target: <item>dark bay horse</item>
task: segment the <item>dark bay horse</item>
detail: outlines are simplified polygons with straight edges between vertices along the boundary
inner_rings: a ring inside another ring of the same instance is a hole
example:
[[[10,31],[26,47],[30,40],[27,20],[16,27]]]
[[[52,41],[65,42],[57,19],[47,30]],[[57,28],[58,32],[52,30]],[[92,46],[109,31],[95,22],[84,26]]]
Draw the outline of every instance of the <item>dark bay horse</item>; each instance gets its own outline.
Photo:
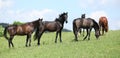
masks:
[[[29,46],[31,46],[31,35],[35,30],[37,27],[41,25],[42,21],[43,20],[39,18],[38,20],[31,22],[26,23],[21,25],[11,25],[5,28],[4,32],[4,36],[8,41],[9,47],[11,47],[11,44],[13,48],[14,46],[14,45],[12,41],[15,35],[22,35],[20,36],[25,35],[27,35],[26,42],[26,48],[29,40]],[[7,31],[10,36],[10,38],[7,37]]]
[[[104,34],[104,30],[106,32],[108,32],[108,21],[106,17],[100,17],[99,19],[99,23],[100,29],[100,31],[102,27],[102,36]]]
[[[99,26],[97,22],[93,19],[92,18],[88,18],[80,19],[82,18],[78,18],[74,20],[73,23],[73,32],[75,36],[75,41],[78,41],[78,37],[77,37],[79,29],[81,28],[86,29],[87,34],[84,38],[83,40],[85,40],[87,37],[88,35],[88,40],[90,40],[90,34],[93,27],[95,31],[95,35],[97,39],[100,35]]]
[[[52,32],[56,31],[56,34],[55,43],[57,43],[57,38],[59,33],[60,41],[61,42],[62,42],[61,35],[62,30],[64,26],[64,22],[66,22],[67,24],[68,20],[67,22],[68,14],[69,13],[63,13],[59,15],[59,18],[56,18],[55,21],[43,21],[43,26],[38,28],[37,31],[34,36],[36,41],[36,39],[38,39],[38,43],[36,44],[40,45],[40,39],[42,35],[45,31],[49,31]]]

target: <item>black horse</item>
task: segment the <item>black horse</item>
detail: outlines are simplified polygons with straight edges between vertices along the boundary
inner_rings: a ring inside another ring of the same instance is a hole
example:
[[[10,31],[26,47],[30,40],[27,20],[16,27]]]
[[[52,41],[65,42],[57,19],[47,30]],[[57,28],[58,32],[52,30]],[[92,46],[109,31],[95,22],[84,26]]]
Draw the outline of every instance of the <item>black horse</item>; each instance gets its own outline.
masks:
[[[75,40],[78,41],[77,35],[79,30],[79,29],[84,28],[82,29],[86,29],[87,33],[88,34],[84,37],[83,41],[84,40],[87,38],[88,35],[88,40],[90,40],[90,33],[93,27],[95,31],[95,35],[97,39],[100,35],[99,26],[97,22],[93,19],[92,18],[88,18],[80,19],[82,18],[78,18],[74,20],[73,23],[73,32],[75,36]]]
[[[44,20],[39,18],[38,20],[31,22],[26,23],[21,25],[11,25],[5,28],[4,32],[4,36],[8,41],[9,46],[10,48],[12,44],[12,47],[14,47],[14,43],[13,45],[12,41],[15,35],[27,35],[26,42],[26,46],[27,48],[27,44],[29,40],[29,46],[31,46],[31,34],[36,30],[34,29],[38,29],[36,28],[42,24],[42,20]],[[10,36],[10,38],[7,37],[7,31]]]
[[[59,18],[56,18],[55,21],[43,21],[43,26],[40,26],[37,30],[37,31],[34,36],[36,41],[36,39],[38,39],[38,43],[36,44],[40,45],[40,39],[42,35],[45,31],[49,31],[52,32],[56,31],[56,34],[55,43],[57,43],[57,38],[59,33],[60,41],[61,42],[62,42],[61,35],[62,30],[64,26],[64,22],[66,22],[67,24],[68,20],[67,22],[68,14],[69,13],[63,13],[59,15]]]

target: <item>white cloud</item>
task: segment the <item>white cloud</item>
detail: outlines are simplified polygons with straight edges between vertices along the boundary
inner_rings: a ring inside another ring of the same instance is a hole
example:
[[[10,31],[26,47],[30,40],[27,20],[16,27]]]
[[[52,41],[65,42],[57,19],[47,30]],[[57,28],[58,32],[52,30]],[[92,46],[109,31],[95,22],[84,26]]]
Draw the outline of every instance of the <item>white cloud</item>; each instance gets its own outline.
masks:
[[[54,20],[54,19],[57,14],[57,12],[51,9],[45,9],[41,10],[32,10],[28,11],[20,10],[12,11],[14,10],[9,10],[6,12],[7,16],[10,16],[6,18],[6,17],[3,18],[7,20],[6,21],[6,22],[13,23],[15,21],[25,22],[29,22],[35,20],[39,18],[43,18],[43,20],[48,20],[48,18],[50,22],[50,19]],[[12,19],[12,22],[8,21],[11,19]],[[4,21],[5,21],[5,20],[4,20]]]
[[[98,9],[98,7],[103,7],[114,6],[118,6],[120,1],[120,0],[80,0],[79,4],[81,8],[87,9],[85,8],[90,8],[95,9],[93,8]]]
[[[120,20],[117,20],[112,18],[108,18],[108,23],[110,31],[111,30],[120,30]]]
[[[9,7],[13,5],[13,1],[11,0],[0,0],[0,9],[1,9],[5,7]]]
[[[98,22],[99,18],[102,16],[103,16],[107,17],[107,13],[104,11],[96,11],[92,13],[88,16],[94,19]]]
[[[30,14],[31,17],[45,17],[46,14],[49,14],[58,13],[53,10],[49,9],[45,9],[40,11],[38,10],[32,10]]]
[[[108,2],[108,0],[101,0],[100,4],[101,3],[103,5],[107,4]]]
[[[115,19],[111,18],[113,17],[108,16],[108,14],[104,11],[97,11],[93,12],[89,15],[87,16],[94,19],[98,22],[99,22],[99,18],[102,16],[108,17],[107,18],[108,20],[109,30],[119,30],[120,28],[120,20],[116,20],[119,18]]]

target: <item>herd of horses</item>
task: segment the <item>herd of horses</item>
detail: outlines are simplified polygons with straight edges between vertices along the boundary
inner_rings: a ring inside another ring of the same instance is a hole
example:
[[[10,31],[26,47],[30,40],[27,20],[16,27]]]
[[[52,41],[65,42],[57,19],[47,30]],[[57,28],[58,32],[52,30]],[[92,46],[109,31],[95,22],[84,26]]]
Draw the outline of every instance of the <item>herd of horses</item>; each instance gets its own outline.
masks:
[[[57,39],[59,34],[60,42],[62,42],[62,40],[61,36],[62,30],[64,26],[65,25],[63,24],[68,22],[67,17],[68,19],[68,13],[66,12],[62,12],[64,13],[60,14],[58,18],[57,18],[53,21],[43,21],[42,17],[41,19],[40,17],[38,20],[31,22],[26,23],[21,25],[10,25],[5,28],[4,32],[4,36],[8,41],[9,49],[11,46],[14,47],[14,45],[12,41],[15,35],[22,35],[20,36],[25,35],[27,36],[26,41],[25,47],[26,45],[26,47],[31,46],[31,36],[33,32],[35,32],[34,36],[34,40],[38,40],[37,45],[40,45],[40,41],[42,34],[46,31],[54,32],[56,31],[55,43],[57,43]],[[90,18],[85,18],[85,14],[83,14],[82,13],[81,18],[77,18],[73,20],[73,32],[75,37],[75,41],[78,41],[78,37],[77,36],[79,31],[81,33],[82,28],[84,32],[84,28],[85,29],[87,33],[83,40],[85,40],[88,36],[88,40],[90,40],[90,34],[93,27],[95,31],[95,37],[98,39],[101,34],[100,31],[102,28],[102,35],[104,34],[104,30],[106,32],[108,32],[108,22],[106,17],[100,17],[99,21],[99,25],[94,19]],[[9,34],[9,37],[7,37],[7,34]]]

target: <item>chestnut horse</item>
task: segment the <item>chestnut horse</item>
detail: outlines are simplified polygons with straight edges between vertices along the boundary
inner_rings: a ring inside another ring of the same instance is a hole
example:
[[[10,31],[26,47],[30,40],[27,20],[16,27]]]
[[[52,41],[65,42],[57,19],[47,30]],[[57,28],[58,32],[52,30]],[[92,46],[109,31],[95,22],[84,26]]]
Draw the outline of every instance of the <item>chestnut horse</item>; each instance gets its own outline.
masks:
[[[55,32],[56,30],[56,34],[55,43],[57,43],[57,38],[59,34],[60,40],[60,42],[62,42],[61,35],[62,30],[64,26],[64,22],[66,22],[67,24],[68,20],[67,22],[68,14],[69,13],[63,13],[59,15],[59,18],[56,18],[55,21],[43,21],[43,26],[42,27],[40,26],[37,30],[37,31],[34,36],[35,41],[37,39],[38,39],[38,43],[36,44],[40,45],[40,39],[42,35],[45,31]]]
[[[100,17],[99,19],[99,23],[100,29],[100,31],[102,27],[102,36],[104,34],[104,30],[106,32],[108,32],[108,21],[106,17]]]
[[[27,35],[26,42],[26,48],[29,40],[29,46],[31,46],[31,36],[32,34],[38,26],[40,26],[42,22],[42,19],[39,18],[38,20],[31,22],[26,23],[21,25],[9,25],[9,26],[5,28],[4,33],[4,37],[8,40],[9,48],[11,47],[11,44],[13,48],[14,47],[14,43],[13,45],[12,41],[15,35]],[[10,38],[7,37],[7,31],[10,36]]]

